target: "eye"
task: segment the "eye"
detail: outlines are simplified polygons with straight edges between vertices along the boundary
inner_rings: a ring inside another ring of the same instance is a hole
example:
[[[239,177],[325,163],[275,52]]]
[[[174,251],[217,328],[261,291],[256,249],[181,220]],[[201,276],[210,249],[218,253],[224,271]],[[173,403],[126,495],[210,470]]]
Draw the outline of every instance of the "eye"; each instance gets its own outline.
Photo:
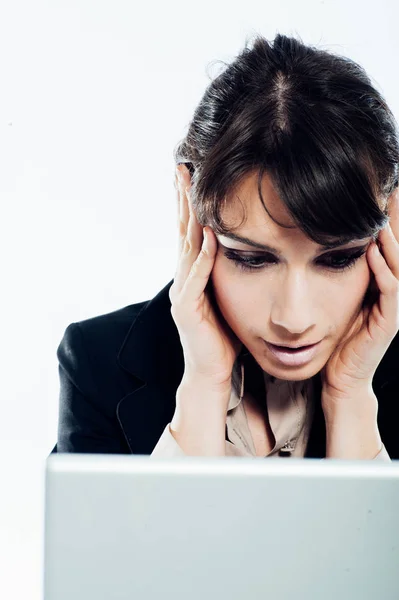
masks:
[[[246,256],[239,254],[232,250],[224,250],[224,256],[230,260],[233,261],[236,266],[245,271],[260,270],[264,266],[266,262],[266,257],[269,257],[273,255],[260,255]],[[270,261],[267,262],[270,264]]]
[[[276,264],[279,260],[270,254],[261,254],[247,256],[230,249],[225,249],[223,252],[225,257],[234,262],[237,267],[244,271],[254,271],[259,270],[267,265]],[[352,252],[344,251],[331,253],[322,257],[318,262],[321,266],[337,272],[341,272],[354,266],[357,260],[366,252],[367,248],[362,248]]]
[[[335,270],[342,271],[347,269],[355,265],[356,261],[366,252],[367,248],[363,248],[356,251],[348,253],[347,251],[329,254],[325,260],[321,262],[326,264],[328,268]]]

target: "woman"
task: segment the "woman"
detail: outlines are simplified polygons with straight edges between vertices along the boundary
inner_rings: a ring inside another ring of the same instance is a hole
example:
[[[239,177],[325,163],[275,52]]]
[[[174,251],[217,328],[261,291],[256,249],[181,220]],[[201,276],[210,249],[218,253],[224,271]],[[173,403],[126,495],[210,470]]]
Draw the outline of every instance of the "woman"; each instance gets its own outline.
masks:
[[[360,65],[279,34],[271,44],[259,35],[208,87],[192,119],[187,135],[176,150],[178,202],[179,258],[175,276],[153,299],[68,326],[58,349],[61,387],[58,440],[53,452],[130,453],[170,456],[181,455],[294,456],[329,458],[389,460],[399,458],[398,416],[399,376],[399,212],[398,179],[399,144],[396,120]]]

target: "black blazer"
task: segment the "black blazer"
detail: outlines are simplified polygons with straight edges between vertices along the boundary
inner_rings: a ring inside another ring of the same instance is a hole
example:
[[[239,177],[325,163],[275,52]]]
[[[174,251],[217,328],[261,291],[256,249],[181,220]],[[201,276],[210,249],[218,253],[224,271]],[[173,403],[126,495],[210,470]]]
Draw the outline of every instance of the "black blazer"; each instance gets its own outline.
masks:
[[[68,326],[57,351],[60,379],[59,418],[57,443],[51,452],[151,454],[168,422],[172,419],[175,408],[175,395],[184,373],[184,358],[178,331],[170,312],[169,289],[173,282],[173,278],[153,299],[133,304],[105,315],[97,316]],[[380,434],[391,459],[399,459],[399,334],[397,334],[383,358],[374,376],[372,384],[379,403],[378,420]],[[325,457],[325,425],[320,400],[317,404],[305,457]],[[316,398],[321,396],[320,378],[316,378],[318,385]]]

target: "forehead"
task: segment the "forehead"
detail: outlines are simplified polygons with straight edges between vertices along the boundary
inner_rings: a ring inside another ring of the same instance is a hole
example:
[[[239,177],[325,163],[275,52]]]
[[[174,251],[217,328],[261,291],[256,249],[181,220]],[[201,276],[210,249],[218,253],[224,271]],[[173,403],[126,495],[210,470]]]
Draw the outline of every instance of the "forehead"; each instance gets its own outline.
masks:
[[[296,225],[277,192],[269,175],[265,174],[261,183],[262,198],[267,209],[273,218],[269,216],[263,205],[259,195],[258,186],[258,172],[252,172],[244,177],[231,193],[226,204],[221,211],[223,221],[232,232],[255,241],[281,247],[286,246],[307,248],[316,250],[323,248],[307,237],[301,229]],[[345,243],[336,239],[329,239],[326,243],[331,242],[335,247],[341,246]],[[358,242],[361,240],[353,240],[344,244],[346,245]],[[223,243],[227,236],[218,236]],[[368,241],[367,237],[360,241]],[[280,222],[284,227],[279,226]]]
[[[262,203],[258,189],[258,171],[246,175],[235,188],[228,197],[228,201],[221,211],[223,220],[229,228],[237,228],[245,217],[245,221],[240,228],[240,232],[256,229],[269,229],[272,231],[294,231],[293,229],[287,230],[280,227],[272,220],[274,219],[287,226],[294,227],[297,232],[304,235],[297,227],[291,217],[278,195],[268,174],[263,175],[261,186],[261,191],[264,202],[273,219],[269,217]]]

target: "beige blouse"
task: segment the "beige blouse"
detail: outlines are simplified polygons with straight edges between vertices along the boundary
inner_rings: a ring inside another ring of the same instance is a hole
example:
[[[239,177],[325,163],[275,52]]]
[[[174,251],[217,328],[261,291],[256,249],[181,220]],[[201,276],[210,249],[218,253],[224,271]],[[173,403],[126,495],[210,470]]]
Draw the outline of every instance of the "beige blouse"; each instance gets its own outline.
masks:
[[[314,378],[301,381],[289,381],[275,378],[263,371],[264,382],[266,392],[265,403],[271,429],[275,439],[274,448],[264,457],[304,457],[312,423],[315,403],[314,394]],[[244,365],[238,357],[234,365],[232,376],[232,387],[226,419],[227,438],[226,443],[226,456],[237,456],[256,457],[256,451],[248,423],[244,405],[242,401],[244,393]],[[171,433],[169,423],[165,428],[151,456],[169,457],[186,456]],[[374,459],[387,461],[391,460],[383,444],[381,449]]]

